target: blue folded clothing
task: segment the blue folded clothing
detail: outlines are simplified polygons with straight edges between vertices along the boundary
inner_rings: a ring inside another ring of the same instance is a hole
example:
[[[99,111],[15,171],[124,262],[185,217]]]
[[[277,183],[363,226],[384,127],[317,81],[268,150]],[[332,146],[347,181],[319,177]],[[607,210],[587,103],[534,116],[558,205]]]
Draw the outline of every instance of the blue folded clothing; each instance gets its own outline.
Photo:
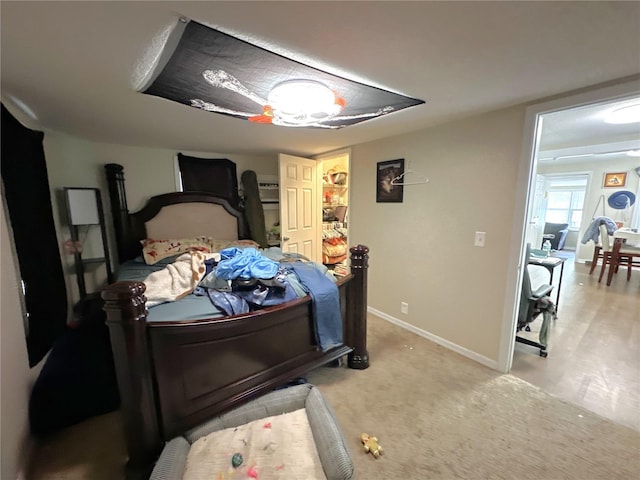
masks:
[[[278,273],[279,264],[263,255],[255,248],[248,248],[240,249],[236,247],[232,247],[220,251],[221,259],[215,271],[217,277],[227,280],[232,280],[237,278],[246,279],[254,278],[263,279],[273,278]]]
[[[312,299],[312,307],[315,325],[316,339],[320,350],[325,351],[343,344],[343,329],[338,286],[310,262],[292,262],[287,266],[294,271],[303,285],[307,288]]]

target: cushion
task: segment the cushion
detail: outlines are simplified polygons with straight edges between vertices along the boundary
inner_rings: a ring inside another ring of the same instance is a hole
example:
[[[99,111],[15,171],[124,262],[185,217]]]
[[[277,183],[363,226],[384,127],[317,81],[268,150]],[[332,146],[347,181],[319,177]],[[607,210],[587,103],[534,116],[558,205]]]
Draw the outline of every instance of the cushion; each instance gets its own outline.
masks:
[[[249,478],[252,471],[261,479],[278,478],[324,479],[325,477],[305,409],[301,409],[252,421],[236,427],[215,431],[195,441],[188,452],[183,480],[208,480],[223,477],[232,467],[237,476]],[[237,455],[241,456],[240,463],[233,467],[232,458]]]

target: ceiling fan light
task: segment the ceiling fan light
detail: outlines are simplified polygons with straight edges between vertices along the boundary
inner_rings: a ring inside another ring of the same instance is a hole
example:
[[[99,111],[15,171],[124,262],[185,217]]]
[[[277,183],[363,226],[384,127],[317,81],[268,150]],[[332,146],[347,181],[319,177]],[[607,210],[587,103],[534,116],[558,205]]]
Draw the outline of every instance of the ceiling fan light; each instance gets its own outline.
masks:
[[[609,112],[605,117],[605,122],[611,124],[625,124],[629,123],[640,122],[640,103],[636,104],[630,105],[624,107],[618,108]]]
[[[267,101],[273,110],[288,116],[293,115],[306,115],[311,116],[319,114],[330,115],[335,115],[342,107],[336,103],[336,97],[333,91],[320,82],[309,80],[289,80],[276,85],[270,92]]]

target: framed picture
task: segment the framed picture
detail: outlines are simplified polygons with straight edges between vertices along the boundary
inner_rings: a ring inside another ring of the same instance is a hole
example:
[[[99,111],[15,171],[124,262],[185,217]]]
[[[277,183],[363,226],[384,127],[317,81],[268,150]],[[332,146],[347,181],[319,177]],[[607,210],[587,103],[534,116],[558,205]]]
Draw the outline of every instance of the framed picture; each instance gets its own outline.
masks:
[[[624,187],[626,183],[626,179],[627,173],[625,172],[618,172],[614,173],[605,173],[603,187]]]
[[[377,162],[376,181],[376,202],[381,203],[403,203],[403,185],[394,185],[394,179],[400,176],[404,173],[404,159]]]

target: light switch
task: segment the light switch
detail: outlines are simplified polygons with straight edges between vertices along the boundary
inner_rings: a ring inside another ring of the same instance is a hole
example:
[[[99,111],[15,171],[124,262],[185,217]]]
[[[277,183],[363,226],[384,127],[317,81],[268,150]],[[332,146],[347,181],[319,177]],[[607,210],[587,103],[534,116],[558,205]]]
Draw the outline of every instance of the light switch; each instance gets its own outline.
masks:
[[[475,231],[475,236],[474,245],[480,247],[485,247],[486,239],[486,232],[482,232],[478,231],[476,233]]]

